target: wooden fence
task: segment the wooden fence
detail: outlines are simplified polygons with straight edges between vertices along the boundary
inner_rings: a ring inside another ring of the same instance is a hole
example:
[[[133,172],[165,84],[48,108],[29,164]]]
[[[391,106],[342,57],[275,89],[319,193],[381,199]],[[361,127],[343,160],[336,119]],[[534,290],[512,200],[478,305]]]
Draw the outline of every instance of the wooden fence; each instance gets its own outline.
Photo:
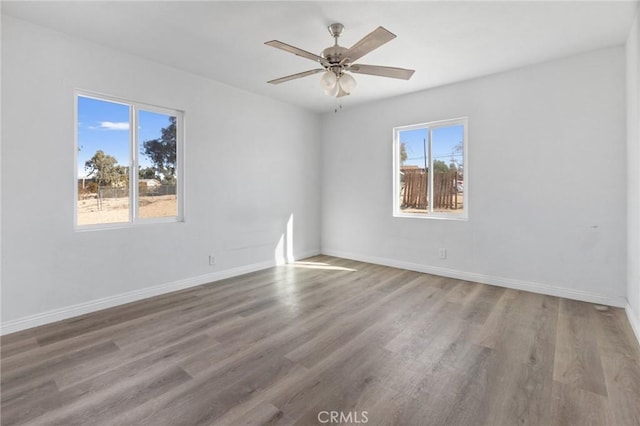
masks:
[[[423,169],[402,169],[404,175],[402,183],[401,196],[401,206],[404,208],[426,209],[428,205],[428,176]],[[439,209],[458,209],[458,177],[457,172],[453,171],[436,173],[435,172],[433,186],[433,196],[434,210]]]

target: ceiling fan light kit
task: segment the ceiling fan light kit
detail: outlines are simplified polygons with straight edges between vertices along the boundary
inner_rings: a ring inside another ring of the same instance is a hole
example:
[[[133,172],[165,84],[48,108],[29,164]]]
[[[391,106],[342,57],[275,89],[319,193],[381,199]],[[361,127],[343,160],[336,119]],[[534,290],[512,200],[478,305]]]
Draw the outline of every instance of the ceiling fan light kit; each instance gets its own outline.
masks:
[[[330,96],[335,97],[340,93],[344,96],[350,94],[356,87],[357,83],[354,77],[344,71],[338,74],[328,69],[321,77],[320,83],[325,93]]]
[[[334,45],[323,50],[320,56],[276,40],[269,41],[265,44],[317,62],[323,67],[268,81],[272,84],[278,84],[315,74],[322,73],[320,84],[325,94],[338,98],[349,95],[358,84],[351,73],[363,74],[407,80],[413,75],[414,70],[374,65],[354,64],[358,59],[396,37],[396,36],[381,26],[377,28],[348,49],[338,45],[338,39],[345,28],[341,23],[333,23],[328,28],[329,32],[334,39]]]

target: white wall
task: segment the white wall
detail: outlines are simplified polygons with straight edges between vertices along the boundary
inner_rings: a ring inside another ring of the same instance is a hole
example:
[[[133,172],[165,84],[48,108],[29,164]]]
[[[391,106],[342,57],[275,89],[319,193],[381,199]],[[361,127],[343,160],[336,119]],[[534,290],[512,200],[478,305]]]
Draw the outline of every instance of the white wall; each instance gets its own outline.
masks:
[[[575,298],[624,306],[626,294],[625,75],[623,47],[614,47],[362,106],[323,115],[322,168],[322,252],[484,282]],[[469,181],[464,184],[470,195],[469,221],[452,221],[396,218],[392,216],[392,127],[464,116],[469,117]],[[437,259],[440,246],[449,250],[447,260]]]
[[[62,35],[9,17],[2,17],[2,311],[3,333],[121,302],[273,264],[276,248],[293,214],[293,248],[297,257],[319,252],[319,120],[317,115],[177,70]],[[73,90],[78,88],[186,111],[186,222],[90,232],[73,232],[74,151]],[[217,266],[208,266],[208,254],[216,255]]]
[[[626,44],[627,108],[627,222],[628,231],[627,252],[627,296],[629,304],[627,308],[630,321],[640,342],[640,58],[640,30],[637,15]]]

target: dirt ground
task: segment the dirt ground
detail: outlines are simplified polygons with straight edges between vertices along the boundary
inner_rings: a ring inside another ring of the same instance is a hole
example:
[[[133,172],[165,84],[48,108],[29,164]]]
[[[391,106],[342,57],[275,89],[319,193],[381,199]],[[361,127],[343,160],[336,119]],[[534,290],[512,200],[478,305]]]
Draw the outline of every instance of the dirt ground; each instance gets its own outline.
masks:
[[[113,198],[103,199],[101,211],[98,207],[96,198],[89,198],[78,201],[78,225],[83,225],[103,223],[114,223],[127,222],[129,219],[129,197]],[[168,195],[164,196],[142,197],[140,199],[139,215],[141,218],[162,217],[169,217],[177,215],[177,201],[175,195]]]

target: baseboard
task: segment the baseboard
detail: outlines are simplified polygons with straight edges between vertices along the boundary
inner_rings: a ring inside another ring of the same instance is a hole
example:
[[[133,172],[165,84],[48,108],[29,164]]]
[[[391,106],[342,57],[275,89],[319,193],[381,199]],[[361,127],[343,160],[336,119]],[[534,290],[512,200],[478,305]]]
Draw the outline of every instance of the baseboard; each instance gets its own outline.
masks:
[[[0,325],[0,335],[3,335],[62,320],[140,300],[155,296],[221,280],[269,268],[275,266],[275,260],[270,260],[198,276],[111,296],[41,313],[5,322]],[[320,250],[313,250],[296,254],[296,259],[301,259],[320,254]]]
[[[514,279],[493,276],[425,265],[398,260],[357,254],[329,249],[321,249],[322,254],[404,269],[425,273],[502,287],[565,298],[616,307],[624,307],[627,303],[626,298],[611,297],[594,293]]]
[[[639,344],[640,344],[640,317],[636,313],[628,302],[625,307],[625,311],[626,313],[632,329]]]

